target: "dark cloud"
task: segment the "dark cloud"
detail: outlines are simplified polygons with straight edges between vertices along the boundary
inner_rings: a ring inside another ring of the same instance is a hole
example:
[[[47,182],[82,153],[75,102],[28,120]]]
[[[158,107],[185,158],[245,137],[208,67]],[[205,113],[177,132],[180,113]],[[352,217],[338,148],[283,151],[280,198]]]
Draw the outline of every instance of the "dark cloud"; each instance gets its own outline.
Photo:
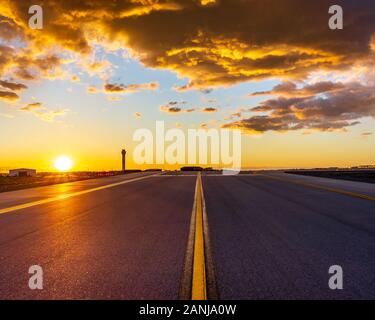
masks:
[[[161,106],[160,109],[162,112],[171,113],[178,113],[182,111],[182,109],[178,107],[171,107],[165,106]]]
[[[124,92],[125,88],[124,89],[124,85],[120,84],[111,84],[107,83],[109,84],[105,84],[104,89],[106,92],[115,93],[119,93]]]
[[[7,68],[11,63],[14,56],[15,51],[14,50],[12,47],[0,44],[0,76],[2,75]]]
[[[206,108],[202,108],[201,111],[205,113],[213,113],[218,111],[218,109],[214,107],[204,107]]]
[[[195,111],[196,110],[192,108],[188,109],[183,109],[180,107],[175,106],[173,103],[167,103],[169,104],[160,106],[160,111],[163,112],[172,114],[183,113],[190,113]]]
[[[328,28],[328,8],[332,3],[325,0],[306,1],[294,0],[284,0],[281,6],[279,0],[255,0],[241,1],[225,0],[215,1],[201,0],[152,0],[102,1],[98,0],[66,1],[43,0],[42,4],[45,12],[45,23],[43,32],[34,33],[27,26],[29,6],[35,3],[31,0],[18,0],[10,1],[0,0],[0,4],[4,7],[2,20],[4,25],[17,27],[3,32],[2,38],[13,38],[16,28],[36,48],[43,48],[57,45],[80,54],[88,54],[92,49],[92,44],[99,40],[103,45],[118,40],[148,67],[168,69],[176,72],[181,76],[189,78],[189,82],[177,90],[199,89],[207,93],[214,87],[267,78],[303,79],[312,72],[318,70],[340,70],[348,68],[358,63],[365,64],[372,59],[374,54],[375,2],[368,0],[355,1],[351,0],[339,0],[345,11],[344,30],[334,31]],[[21,69],[18,74],[27,74],[27,70]]]
[[[27,80],[31,81],[32,80],[36,80],[37,78],[37,76],[28,70],[27,70],[23,68],[18,68],[20,69],[15,70],[14,75],[19,78],[23,80]]]
[[[252,93],[251,96],[268,95],[276,95],[290,97],[302,97],[315,95],[319,93],[325,93],[344,88],[343,84],[339,82],[335,83],[328,81],[319,82],[314,84],[308,84],[302,87],[298,88],[297,84],[292,82],[285,82],[275,86],[272,90]]]
[[[1,87],[15,91],[20,91],[18,90],[26,89],[27,87],[26,85],[18,83],[11,82],[3,80],[0,80],[0,85]]]
[[[24,39],[24,35],[22,29],[10,18],[5,17],[0,15],[0,38],[6,40],[12,40],[16,38]]]
[[[61,58],[53,54],[47,54],[36,56],[29,49],[15,49],[11,46],[0,44],[0,76],[4,75],[7,72],[11,71],[13,76],[25,80],[35,80],[38,76],[50,78],[52,72],[56,67],[60,66],[62,62]]]
[[[136,92],[140,90],[155,90],[159,87],[159,83],[157,82],[148,82],[150,83],[136,84],[125,85],[123,84],[114,84],[108,83],[104,85],[104,91],[108,93],[129,93]]]
[[[331,3],[325,0],[304,1],[296,0],[272,0],[216,0],[145,0],[111,1],[92,0],[70,1],[42,0],[45,16],[43,32],[36,32],[28,28],[28,8],[34,4],[34,0],[0,0],[1,13],[0,20],[0,76],[28,80],[51,76],[51,72],[65,63],[58,54],[47,53],[49,49],[69,50],[81,57],[87,57],[95,43],[100,43],[109,49],[116,42],[126,48],[147,67],[170,70],[187,79],[187,83],[175,89],[181,91],[195,89],[207,94],[216,86],[227,86],[248,81],[270,78],[283,79],[283,83],[269,91],[253,93],[253,96],[266,95],[277,95],[275,99],[268,99],[252,109],[253,116],[226,124],[227,127],[237,127],[249,132],[282,131],[308,129],[325,131],[342,130],[358,123],[362,117],[374,116],[374,87],[356,83],[335,83],[327,81],[310,84],[303,83],[312,72],[347,70],[355,66],[368,67],[375,57],[375,1],[340,0],[338,4],[343,6],[345,14],[344,30],[334,31],[328,28],[328,8]],[[139,84],[105,83],[103,92],[116,94],[158,89],[158,82]],[[0,91],[0,98],[12,102],[20,97],[13,90],[25,89],[7,83],[4,88],[12,91]],[[168,104],[159,108],[164,112],[175,114],[193,112],[195,109],[182,109],[178,103]],[[8,43],[15,38],[22,39],[24,46],[17,49]],[[104,65],[94,62],[88,69],[100,71]],[[51,119],[60,114],[56,113],[38,114],[46,119]],[[217,109],[209,107],[202,110],[213,112]]]
[[[7,91],[0,91],[0,99],[8,101],[15,101],[19,99],[19,97],[16,93]]]
[[[129,46],[134,50],[142,53],[141,60],[148,66],[171,69],[192,80],[187,85],[179,87],[180,91],[196,88],[203,88],[219,85],[228,85],[249,80],[273,77],[290,78],[303,78],[312,71],[320,69],[333,70],[344,69],[359,61],[364,61],[372,56],[370,41],[375,29],[375,3],[370,1],[339,1],[345,12],[345,28],[336,33],[328,28],[328,8],[330,3],[325,0],[308,1],[284,0],[281,7],[278,0],[242,1],[223,0],[213,7],[203,7],[194,1],[182,1],[184,8],[176,11],[159,11],[134,19],[118,18],[105,22],[112,35],[126,38]],[[173,33],[168,32],[173,25]]]
[[[231,128],[238,128],[250,133],[255,132],[278,131],[291,131],[303,129],[309,129],[323,131],[345,130],[346,128],[360,123],[360,119],[366,117],[375,117],[375,88],[366,86],[359,83],[349,83],[336,85],[325,83],[310,85],[300,89],[294,89],[309,92],[312,88],[321,88],[322,92],[315,91],[315,95],[311,95],[295,98],[288,98],[281,96],[275,99],[270,99],[260,103],[261,104],[250,110],[257,113],[265,113],[260,115],[254,115],[248,118],[225,124],[224,127]],[[327,91],[327,88],[333,88],[334,86],[335,90]]]

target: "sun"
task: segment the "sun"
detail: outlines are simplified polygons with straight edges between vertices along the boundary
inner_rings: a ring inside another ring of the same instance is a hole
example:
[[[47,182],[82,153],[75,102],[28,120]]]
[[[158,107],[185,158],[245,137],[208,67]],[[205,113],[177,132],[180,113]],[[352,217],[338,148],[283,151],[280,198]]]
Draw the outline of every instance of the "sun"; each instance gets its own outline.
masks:
[[[68,171],[72,168],[73,164],[73,162],[70,157],[65,156],[61,156],[57,158],[54,163],[54,167],[58,170],[62,172]]]

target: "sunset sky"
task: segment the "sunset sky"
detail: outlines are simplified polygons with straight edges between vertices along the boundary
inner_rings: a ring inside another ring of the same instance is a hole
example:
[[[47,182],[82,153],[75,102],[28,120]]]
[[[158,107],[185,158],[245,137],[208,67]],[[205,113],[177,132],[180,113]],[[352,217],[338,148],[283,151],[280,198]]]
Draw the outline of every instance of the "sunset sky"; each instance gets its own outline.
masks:
[[[128,149],[128,168],[137,168],[130,157],[133,149],[132,133],[138,128],[155,128],[155,120],[164,120],[169,128],[237,128],[243,131],[243,168],[324,167],[375,164],[375,2],[371,0],[312,1],[294,0],[130,0],[126,1],[94,0],[39,0],[0,0],[0,171],[18,167],[29,167],[44,171],[53,170],[53,162],[59,155],[67,155],[74,159],[74,170],[104,170],[119,169],[121,148]],[[328,29],[328,7],[339,3],[344,9],[344,30]],[[44,25],[42,31],[28,28],[28,7],[39,3],[44,9]]]

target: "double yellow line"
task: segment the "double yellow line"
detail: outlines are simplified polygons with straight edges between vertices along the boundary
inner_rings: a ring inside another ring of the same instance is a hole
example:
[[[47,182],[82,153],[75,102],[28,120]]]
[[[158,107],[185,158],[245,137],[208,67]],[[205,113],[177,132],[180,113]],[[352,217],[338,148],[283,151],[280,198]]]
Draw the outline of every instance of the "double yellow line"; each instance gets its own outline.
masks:
[[[194,252],[193,264],[192,287],[192,292],[191,294],[192,300],[207,300],[206,282],[206,278],[205,251],[203,225],[203,205],[202,188],[201,175],[202,174],[198,173],[196,185],[195,210],[195,229]]]
[[[184,268],[181,281],[180,288],[179,298],[183,300],[219,300],[219,294],[217,286],[216,276],[209,234],[208,221],[205,204],[201,175],[199,172],[196,180],[195,193],[193,207],[190,223],[190,227],[185,257]]]

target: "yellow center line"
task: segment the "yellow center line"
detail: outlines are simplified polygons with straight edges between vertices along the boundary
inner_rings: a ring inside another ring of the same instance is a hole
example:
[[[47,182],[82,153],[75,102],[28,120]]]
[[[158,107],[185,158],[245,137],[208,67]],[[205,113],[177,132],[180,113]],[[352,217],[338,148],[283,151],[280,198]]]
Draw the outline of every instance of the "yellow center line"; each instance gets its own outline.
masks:
[[[98,187],[72,193],[67,194],[63,194],[53,197],[27,203],[6,208],[0,210],[0,214],[3,214],[19,210],[49,203],[66,199],[82,195],[101,190],[114,187],[132,182],[141,180],[152,177],[156,176],[158,175],[150,175],[137,178],[127,180]]]
[[[194,253],[193,267],[192,288],[192,300],[207,300],[206,285],[205,262],[204,244],[203,225],[202,200],[202,190],[201,175],[199,172],[197,177],[196,200],[196,221],[195,230]]]
[[[259,174],[262,176],[272,179],[288,182],[308,187],[337,193],[344,195],[373,201],[375,200],[375,196],[366,195],[352,192],[340,189],[333,188],[320,185],[313,184],[305,182],[299,181],[294,180],[286,178],[274,176],[263,174]]]

